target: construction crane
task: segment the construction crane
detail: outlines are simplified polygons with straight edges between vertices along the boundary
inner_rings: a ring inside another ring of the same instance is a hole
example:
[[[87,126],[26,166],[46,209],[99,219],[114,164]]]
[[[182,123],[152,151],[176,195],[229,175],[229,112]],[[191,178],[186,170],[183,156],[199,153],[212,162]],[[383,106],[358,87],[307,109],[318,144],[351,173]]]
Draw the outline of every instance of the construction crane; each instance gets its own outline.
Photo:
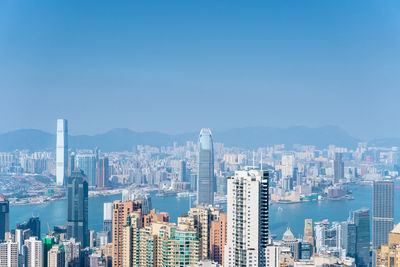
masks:
[[[52,230],[51,232],[49,224],[50,223],[46,222],[49,233],[49,235],[52,235]]]

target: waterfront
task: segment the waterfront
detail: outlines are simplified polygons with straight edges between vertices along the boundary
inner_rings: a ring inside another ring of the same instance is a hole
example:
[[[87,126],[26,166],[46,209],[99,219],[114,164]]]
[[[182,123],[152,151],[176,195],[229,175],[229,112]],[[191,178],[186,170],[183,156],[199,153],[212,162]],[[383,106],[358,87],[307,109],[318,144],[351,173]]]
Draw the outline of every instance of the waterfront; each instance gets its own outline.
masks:
[[[348,188],[353,191],[354,200],[329,200],[308,202],[292,204],[274,204],[270,206],[270,229],[272,234],[276,234],[279,240],[289,224],[296,237],[302,235],[304,227],[304,219],[311,218],[315,221],[326,219],[333,221],[342,221],[347,219],[351,210],[355,210],[364,207],[372,209],[372,190],[371,186],[352,186]],[[44,204],[16,206],[10,207],[10,229],[14,229],[17,223],[22,222],[33,215],[39,216],[41,220],[42,235],[48,232],[46,222],[48,222],[51,228],[55,225],[61,225],[66,224],[66,217],[67,203],[65,199]],[[171,221],[176,222],[178,216],[187,212],[190,206],[188,197],[184,197],[178,198],[174,196],[164,197],[158,197],[154,194],[151,194],[152,204],[156,211],[166,211],[170,213]],[[103,209],[103,203],[110,202],[117,199],[121,199],[121,195],[112,195],[110,196],[102,196],[89,198],[89,228],[96,231],[101,231],[102,227]],[[400,203],[400,197],[399,190],[395,189],[395,203]],[[399,214],[395,205],[395,223],[400,220]]]

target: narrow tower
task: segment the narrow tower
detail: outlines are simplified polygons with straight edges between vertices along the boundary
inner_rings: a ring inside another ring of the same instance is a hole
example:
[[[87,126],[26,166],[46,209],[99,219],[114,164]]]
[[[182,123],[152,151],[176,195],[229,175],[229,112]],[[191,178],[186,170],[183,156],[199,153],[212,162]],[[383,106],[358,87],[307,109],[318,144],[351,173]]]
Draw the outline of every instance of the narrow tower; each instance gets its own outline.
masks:
[[[197,193],[197,204],[209,205],[213,205],[214,199],[215,184],[214,171],[214,156],[212,135],[210,129],[202,129],[199,136],[199,140],[198,147],[199,145],[198,162],[198,170]]]
[[[394,227],[394,185],[393,181],[375,181],[373,185],[373,218],[372,222],[373,230],[373,249],[375,250],[379,248],[382,244],[388,244],[388,236],[390,232]]]
[[[240,267],[253,266],[266,266],[266,257],[265,253],[269,240],[269,214],[268,201],[269,193],[269,182],[268,184],[269,175],[269,171],[253,170],[246,170],[242,171],[236,171],[233,177],[228,178],[227,216],[227,240],[224,253],[224,264],[227,266],[236,266]]]
[[[62,186],[65,184],[68,170],[68,131],[67,120],[63,119],[58,119],[57,122],[57,133],[56,156],[56,179],[57,185]]]
[[[67,230],[67,234],[68,238],[75,238],[76,242],[81,242],[83,249],[89,245],[88,215],[88,184],[87,179],[82,170],[75,170],[72,174],[68,179],[68,195]]]

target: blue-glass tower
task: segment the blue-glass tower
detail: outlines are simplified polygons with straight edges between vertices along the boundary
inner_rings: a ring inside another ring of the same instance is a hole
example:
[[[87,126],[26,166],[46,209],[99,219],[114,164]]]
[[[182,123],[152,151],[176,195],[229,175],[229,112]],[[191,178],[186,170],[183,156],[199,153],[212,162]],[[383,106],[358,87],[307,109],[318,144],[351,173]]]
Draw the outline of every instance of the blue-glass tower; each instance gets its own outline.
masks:
[[[199,140],[198,145],[199,149],[198,160],[198,168],[197,191],[197,203],[204,205],[212,205],[214,201],[215,182],[214,171],[214,155],[212,135],[210,129],[202,129],[199,136]]]

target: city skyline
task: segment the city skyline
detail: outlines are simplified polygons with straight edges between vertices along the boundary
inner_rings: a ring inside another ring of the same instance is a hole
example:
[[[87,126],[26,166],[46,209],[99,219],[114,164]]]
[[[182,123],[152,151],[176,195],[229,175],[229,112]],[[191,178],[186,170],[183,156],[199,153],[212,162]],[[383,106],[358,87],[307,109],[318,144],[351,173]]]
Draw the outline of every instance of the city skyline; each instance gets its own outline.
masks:
[[[0,140],[0,267],[237,267],[319,267],[323,266],[358,267],[400,267],[400,199],[400,126],[397,122],[400,76],[400,2],[395,0],[323,0],[247,1],[209,0],[97,1],[3,0],[0,4]]]

